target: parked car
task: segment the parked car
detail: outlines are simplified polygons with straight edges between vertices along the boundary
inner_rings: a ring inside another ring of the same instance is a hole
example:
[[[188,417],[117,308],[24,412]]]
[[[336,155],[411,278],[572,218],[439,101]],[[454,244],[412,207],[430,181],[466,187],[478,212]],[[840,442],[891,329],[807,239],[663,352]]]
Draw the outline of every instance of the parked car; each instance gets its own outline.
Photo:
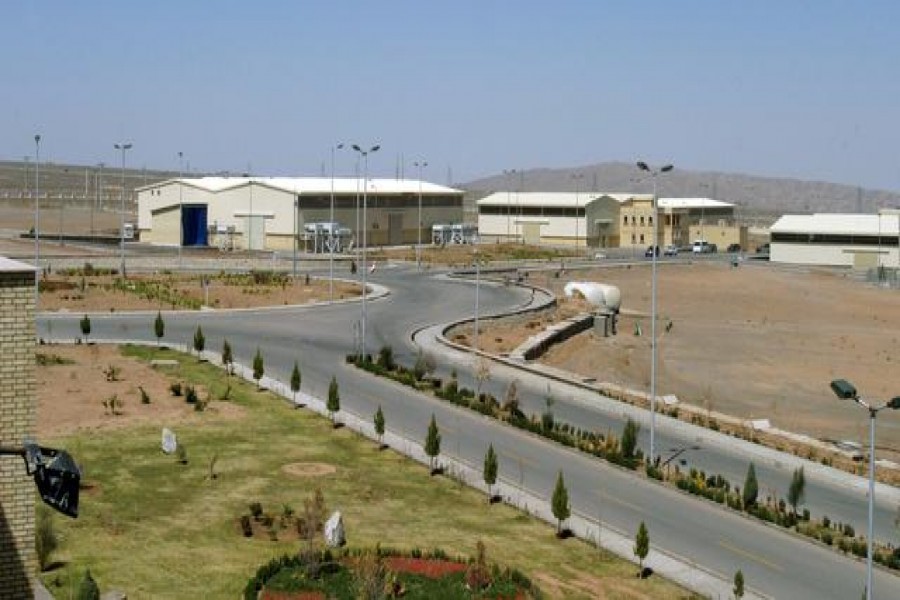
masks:
[[[704,240],[698,240],[693,243],[692,248],[692,252],[697,254],[706,253],[716,253],[717,249],[716,245],[708,242]]]
[[[731,243],[727,248],[727,252],[732,253],[737,253],[741,252],[742,249],[740,244],[736,243]]]
[[[756,252],[758,254],[769,254],[770,250],[770,246],[769,242],[757,247]]]
[[[664,250],[664,256],[677,256],[679,252],[679,248],[675,245],[668,245]]]
[[[648,258],[652,258],[654,254],[654,250],[657,257],[658,256],[659,256],[660,251],[658,246],[649,246],[645,252],[645,257]]]

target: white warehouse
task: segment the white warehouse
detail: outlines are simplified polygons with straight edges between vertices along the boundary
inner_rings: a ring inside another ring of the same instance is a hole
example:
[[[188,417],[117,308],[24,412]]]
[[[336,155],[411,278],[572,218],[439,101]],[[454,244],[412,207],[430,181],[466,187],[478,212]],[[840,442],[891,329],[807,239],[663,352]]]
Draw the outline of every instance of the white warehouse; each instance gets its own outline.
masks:
[[[770,260],[775,262],[818,265],[846,266],[863,269],[882,267],[900,269],[900,209],[883,209],[877,214],[836,214],[784,215],[770,227]]]
[[[294,240],[303,235],[305,223],[330,223],[332,202],[334,207],[334,221],[342,229],[349,229],[351,243],[361,244],[363,202],[367,204],[366,217],[367,243],[374,246],[409,244],[431,241],[432,224],[462,222],[463,191],[418,180],[368,179],[365,191],[362,178],[204,177],[174,179],[138,188],[138,229],[141,240],[154,244],[174,246],[217,246],[230,249],[281,250],[293,249]]]

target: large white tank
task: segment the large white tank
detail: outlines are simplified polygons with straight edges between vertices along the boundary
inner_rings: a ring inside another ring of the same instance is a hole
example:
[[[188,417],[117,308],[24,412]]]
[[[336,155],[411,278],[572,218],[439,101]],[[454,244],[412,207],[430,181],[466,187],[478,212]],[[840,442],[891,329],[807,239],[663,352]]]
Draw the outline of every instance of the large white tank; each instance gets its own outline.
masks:
[[[583,298],[592,305],[598,308],[607,310],[618,313],[621,305],[621,293],[618,287],[612,285],[593,282],[568,282],[564,288],[564,294],[568,297],[573,297],[578,296]]]

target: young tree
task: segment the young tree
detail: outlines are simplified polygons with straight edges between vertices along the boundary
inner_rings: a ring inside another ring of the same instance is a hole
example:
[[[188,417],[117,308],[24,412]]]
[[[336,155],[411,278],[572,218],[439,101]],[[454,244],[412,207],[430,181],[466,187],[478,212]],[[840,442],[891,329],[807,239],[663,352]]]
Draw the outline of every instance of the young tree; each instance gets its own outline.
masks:
[[[637,444],[637,440],[640,427],[635,421],[629,418],[624,427],[621,442],[621,448],[623,457],[629,459],[634,457]]]
[[[743,597],[745,592],[744,587],[745,583],[743,574],[740,569],[734,574],[734,582],[733,593],[735,598],[739,599]]]
[[[541,415],[542,423],[543,432],[549,432],[553,430],[555,421],[552,408],[556,401],[548,384],[545,399],[546,411]]]
[[[476,365],[475,371],[476,393],[476,398],[479,398],[481,394],[481,390],[485,382],[487,382],[491,377],[489,365],[485,359],[479,359]]]
[[[295,360],[292,373],[290,382],[291,390],[293,394],[294,398],[294,402],[296,405],[296,394],[300,391],[302,379],[300,370],[298,362]]]
[[[562,522],[569,518],[571,512],[567,489],[565,485],[562,471],[560,469],[552,496],[551,503],[552,513],[558,522],[557,533],[558,538],[562,535]]]
[[[154,333],[157,340],[157,345],[159,346],[161,338],[164,336],[165,330],[165,324],[161,315],[159,310],[154,322]]]
[[[434,414],[432,414],[428,429],[425,445],[425,451],[430,460],[431,473],[435,473],[435,465],[436,457],[440,454],[441,438]]]
[[[756,504],[758,493],[758,483],[755,471],[755,466],[751,461],[746,475],[742,493],[743,504],[745,509]]]
[[[374,416],[374,423],[375,431],[378,436],[379,445],[383,447],[383,438],[385,430],[385,420],[381,405],[379,405],[377,410]]]
[[[493,487],[497,480],[498,470],[498,459],[492,444],[490,444],[484,459],[483,473],[484,481],[488,487],[489,501],[493,501],[494,497],[493,492]]]
[[[260,381],[264,374],[264,365],[263,358],[261,354],[260,348],[258,347],[255,355],[253,361],[253,377],[256,382],[258,391],[260,388]]]
[[[226,368],[226,372],[229,377],[232,373],[233,365],[233,358],[232,349],[230,344],[226,338],[223,343],[222,356],[222,363]]]
[[[336,414],[340,409],[340,399],[338,385],[335,377],[333,376],[328,389],[328,394],[326,406],[333,424],[336,425]]]
[[[805,495],[805,477],[803,467],[801,466],[793,472],[792,480],[788,492],[788,501],[792,508],[795,516],[797,513],[797,508],[798,504],[802,503]]]
[[[424,352],[420,349],[419,349],[416,360],[414,364],[413,371],[414,376],[417,381],[421,381],[427,373],[427,366]]]
[[[76,595],[76,600],[100,600],[100,593],[99,589],[88,568],[85,573],[79,585]]]
[[[639,560],[640,576],[642,577],[644,572],[643,563],[649,552],[649,536],[647,528],[644,522],[642,520],[635,538],[634,554]]]
[[[86,313],[80,321],[80,329],[86,343],[91,332],[91,320]]]
[[[205,348],[205,337],[199,324],[194,334],[193,342],[193,346],[199,357]]]

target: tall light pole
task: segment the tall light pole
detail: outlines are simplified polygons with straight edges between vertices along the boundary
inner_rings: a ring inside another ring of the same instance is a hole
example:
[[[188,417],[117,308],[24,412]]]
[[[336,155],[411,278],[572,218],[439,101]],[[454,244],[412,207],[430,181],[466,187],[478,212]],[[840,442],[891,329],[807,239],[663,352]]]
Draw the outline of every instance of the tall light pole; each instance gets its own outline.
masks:
[[[511,197],[512,177],[516,172],[515,168],[502,171],[507,178],[507,226],[506,241],[508,244],[511,236]]]
[[[479,343],[479,307],[480,285],[480,263],[477,246],[473,251],[475,262],[476,283],[475,290],[474,322],[473,325],[473,348],[477,355]]]
[[[39,301],[39,282],[41,269],[39,263],[40,252],[39,239],[40,211],[39,188],[39,166],[40,162],[39,157],[41,135],[37,133],[34,137],[35,145],[35,222],[34,226],[35,246],[35,313],[37,312]]]
[[[579,216],[578,212],[579,208],[579,199],[580,183],[584,176],[583,173],[576,173],[569,176],[574,180],[576,185],[575,196],[575,246],[578,247],[579,243]]]
[[[651,365],[650,416],[650,441],[649,464],[653,465],[656,457],[655,439],[656,385],[657,345],[656,325],[657,317],[657,276],[658,234],[658,212],[657,179],[659,174],[668,172],[673,169],[673,165],[667,164],[657,169],[652,169],[644,161],[638,161],[637,165],[640,170],[647,172],[651,175],[653,182],[652,216],[653,220],[652,258],[651,309]]]
[[[867,548],[866,600],[873,600],[873,560],[874,526],[873,522],[875,483],[875,421],[877,413],[886,408],[894,410],[900,409],[900,396],[896,396],[880,407],[875,406],[860,397],[854,385],[845,379],[836,379],[831,382],[830,387],[838,398],[846,400],[852,400],[864,408],[869,412],[870,428],[869,436],[870,440],[869,471]]]
[[[123,278],[126,278],[125,261],[125,232],[124,228],[125,222],[125,183],[124,179],[125,173],[125,169],[126,151],[132,148],[133,144],[129,142],[114,143],[114,148],[121,151],[121,197],[120,230],[120,273]]]
[[[380,145],[374,145],[367,150],[363,150],[359,145],[353,144],[351,148],[361,155],[364,161],[363,194],[362,227],[363,240],[362,263],[363,286],[361,344],[363,360],[366,356],[366,336],[367,314],[367,253],[367,196],[368,158],[369,154],[379,151]]]
[[[339,143],[331,147],[330,151],[331,157],[331,172],[330,195],[330,211],[329,234],[329,302],[333,302],[334,288],[334,272],[333,268],[334,248],[334,224],[335,220],[334,209],[334,202],[335,198],[334,189],[335,167],[335,151],[344,147],[344,143]]]
[[[184,237],[183,233],[184,229],[183,200],[183,173],[184,169],[183,152],[180,150],[177,154],[179,159],[179,232],[178,259],[179,269],[182,269],[182,247],[184,243]]]
[[[422,160],[413,162],[414,166],[418,168],[418,215],[417,232],[418,232],[416,253],[417,269],[421,270],[421,236],[423,224],[422,217],[422,183],[423,169],[428,166],[427,161]]]

